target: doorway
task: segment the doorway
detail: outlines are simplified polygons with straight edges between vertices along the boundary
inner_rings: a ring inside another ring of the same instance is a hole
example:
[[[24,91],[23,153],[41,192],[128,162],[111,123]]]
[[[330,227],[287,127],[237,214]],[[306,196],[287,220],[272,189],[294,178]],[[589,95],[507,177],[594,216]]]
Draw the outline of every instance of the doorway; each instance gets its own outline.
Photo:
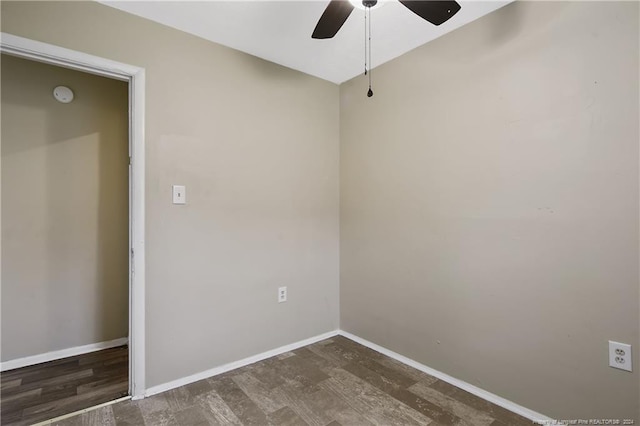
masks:
[[[85,79],[101,79],[111,85],[106,92],[118,93],[123,107],[117,121],[115,116],[106,118],[109,123],[98,132],[89,125],[92,120],[76,109],[70,119],[45,113],[44,108],[35,108],[22,133],[34,132],[47,135],[42,145],[26,147],[11,143],[3,136],[3,155],[10,152],[18,162],[3,164],[4,197],[9,195],[11,201],[3,213],[3,240],[18,237],[21,231],[29,231],[15,244],[3,244],[3,304],[11,302],[15,278],[11,270],[21,269],[26,278],[19,281],[27,293],[9,309],[15,317],[9,323],[18,325],[17,330],[3,330],[3,343],[2,376],[10,376],[7,370],[37,363],[59,364],[89,352],[95,361],[101,353],[108,356],[101,364],[115,365],[125,356],[125,366],[119,366],[131,380],[118,392],[138,398],[144,397],[144,154],[143,124],[144,110],[144,70],[127,65],[2,33],[3,65],[30,64],[83,75]],[[23,87],[13,95],[17,110],[32,101]],[[38,288],[36,284],[42,275],[51,275],[57,286],[55,290]],[[38,330],[35,341],[24,338],[23,347],[16,347],[21,331]],[[43,300],[62,299],[62,309],[53,309],[44,305]],[[123,144],[114,150],[107,141],[119,132]],[[33,397],[39,391],[35,388],[16,394],[17,399]],[[90,309],[99,311],[100,321],[92,325],[87,314]],[[78,104],[91,96],[84,88],[75,93]],[[34,202],[34,192],[47,193],[44,204]],[[92,273],[102,283],[97,291],[89,285]],[[46,242],[29,246],[33,236],[45,237]],[[37,166],[25,167],[30,156],[41,162]],[[77,266],[62,273],[65,262]],[[69,222],[50,227],[56,218]],[[81,162],[70,158],[77,153],[83,154]],[[89,368],[68,374],[86,375]],[[63,105],[69,111],[78,106],[72,103]],[[38,124],[38,116],[46,116],[45,124]],[[50,90],[47,102],[56,102]],[[124,301],[117,309],[113,299]],[[84,284],[73,288],[73,281]],[[96,214],[98,206],[107,207]],[[107,255],[100,258],[93,251]],[[55,388],[63,393],[64,385]],[[57,381],[45,379],[52,385]],[[90,214],[79,214],[88,209]],[[38,138],[25,138],[32,142]]]

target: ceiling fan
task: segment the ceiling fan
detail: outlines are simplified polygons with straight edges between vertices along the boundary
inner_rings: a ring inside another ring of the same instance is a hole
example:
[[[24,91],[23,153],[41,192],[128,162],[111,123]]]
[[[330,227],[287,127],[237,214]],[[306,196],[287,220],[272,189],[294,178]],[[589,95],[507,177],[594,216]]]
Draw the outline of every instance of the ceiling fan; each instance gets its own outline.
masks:
[[[354,9],[354,4],[358,5],[359,0],[331,0],[321,16],[312,34],[312,38],[317,39],[328,39],[334,37],[343,25]],[[397,0],[403,5],[422,18],[437,26],[447,21],[459,11],[461,7],[455,0]],[[373,92],[371,86],[371,73],[369,67],[371,63],[371,8],[377,4],[379,0],[361,0],[363,6],[365,10],[365,75],[369,74],[369,88],[367,94],[368,97],[373,97]],[[367,13],[369,17],[367,28]],[[367,41],[369,49],[367,53]]]
[[[354,5],[349,0],[331,0],[319,20],[312,34],[312,38],[317,39],[325,39],[334,37],[354,9]],[[437,26],[445,22],[457,13],[462,8],[456,1],[450,0],[441,1],[437,0],[397,0],[403,5],[422,18]],[[369,9],[377,4],[379,0],[362,0],[362,5],[367,9]]]

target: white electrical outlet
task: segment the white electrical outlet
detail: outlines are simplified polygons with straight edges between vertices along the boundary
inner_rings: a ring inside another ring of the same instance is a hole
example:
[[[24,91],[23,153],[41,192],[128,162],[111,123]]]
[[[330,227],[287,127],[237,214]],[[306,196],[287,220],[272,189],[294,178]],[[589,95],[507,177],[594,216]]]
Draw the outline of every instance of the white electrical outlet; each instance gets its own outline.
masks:
[[[278,303],[286,302],[287,300],[287,287],[279,287],[278,290]]]
[[[632,360],[631,345],[617,342],[613,341],[609,341],[609,366],[620,369],[632,372]]]

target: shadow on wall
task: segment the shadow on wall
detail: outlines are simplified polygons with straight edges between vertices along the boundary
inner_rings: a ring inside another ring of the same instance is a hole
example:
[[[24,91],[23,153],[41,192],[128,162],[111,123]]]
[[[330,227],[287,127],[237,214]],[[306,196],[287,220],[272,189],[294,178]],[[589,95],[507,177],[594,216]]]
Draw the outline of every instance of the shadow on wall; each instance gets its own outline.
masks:
[[[2,308],[3,360],[125,337],[128,333],[128,90],[127,83],[4,55],[2,59],[2,263]],[[74,91],[74,101],[65,105],[55,100],[52,93],[56,85],[66,85]],[[20,320],[25,311],[34,312],[32,320],[26,325]]]

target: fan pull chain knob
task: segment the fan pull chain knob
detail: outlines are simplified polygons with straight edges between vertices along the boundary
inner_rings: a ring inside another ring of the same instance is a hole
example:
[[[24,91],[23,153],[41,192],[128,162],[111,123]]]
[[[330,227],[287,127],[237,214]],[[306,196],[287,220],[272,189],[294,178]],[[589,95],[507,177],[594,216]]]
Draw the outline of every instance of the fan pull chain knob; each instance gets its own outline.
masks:
[[[373,96],[373,92],[370,86],[367,93],[367,97],[371,97]]]

